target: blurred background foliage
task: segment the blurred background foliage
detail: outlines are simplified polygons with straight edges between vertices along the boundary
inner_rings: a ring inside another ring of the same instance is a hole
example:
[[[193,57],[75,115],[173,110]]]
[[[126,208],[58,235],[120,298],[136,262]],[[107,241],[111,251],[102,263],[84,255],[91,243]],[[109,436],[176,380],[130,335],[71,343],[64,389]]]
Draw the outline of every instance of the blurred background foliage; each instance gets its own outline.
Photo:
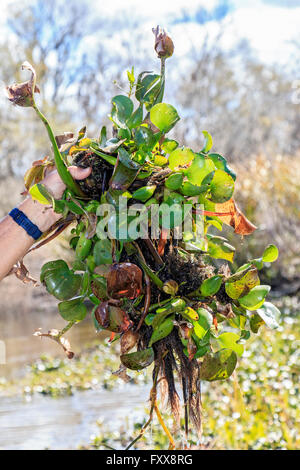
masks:
[[[247,259],[259,257],[267,244],[276,243],[280,253],[278,261],[264,271],[264,275],[274,288],[273,295],[279,298],[285,296],[282,327],[275,333],[262,332],[258,344],[256,339],[240,365],[240,387],[243,392],[243,406],[236,387],[232,401],[233,381],[216,385],[210,394],[204,394],[204,435],[209,446],[216,440],[215,448],[294,448],[298,445],[296,436],[298,377],[294,362],[299,341],[292,333],[298,324],[299,303],[296,297],[300,290],[300,252],[298,240],[300,231],[300,105],[295,103],[295,80],[300,79],[300,36],[295,35],[284,58],[279,50],[280,61],[264,60],[242,34],[234,33],[229,14],[233,5],[228,1],[216,1],[213,9],[204,7],[202,2],[193,1],[194,10],[174,2],[174,9],[163,17],[175,44],[175,54],[167,63],[167,87],[165,101],[174,105],[182,118],[172,133],[176,139],[195,149],[202,147],[202,130],[208,130],[214,138],[213,151],[224,155],[237,173],[235,197],[244,212],[259,229],[243,241],[229,230],[231,241],[237,248],[236,260],[239,265]],[[77,131],[86,124],[89,136],[97,136],[102,125],[109,124],[107,115],[111,108],[110,97],[128,90],[126,71],[134,65],[136,74],[143,70],[159,70],[159,63],[153,52],[152,19],[146,14],[138,14],[130,4],[109,14],[109,1],[96,8],[94,1],[32,0],[18,2],[7,0],[6,13],[2,19],[0,39],[0,83],[4,86],[13,82],[27,80],[20,71],[21,62],[28,60],[36,69],[41,93],[37,98],[57,134],[67,131]],[[57,316],[55,304],[40,286],[33,289],[10,277],[1,282],[0,339],[5,337],[9,362],[5,374],[24,374],[24,365],[44,352],[56,354],[58,350],[29,337],[35,327],[50,328],[63,326],[64,322]],[[0,217],[20,201],[23,188],[22,176],[32,161],[43,157],[51,152],[46,134],[31,109],[12,108],[4,96],[0,98]],[[47,359],[21,383],[28,396],[36,391],[47,395],[73,394],[74,389],[88,389],[98,382],[105,388],[109,388],[112,364],[102,364],[100,358],[104,352],[100,344],[100,356],[86,355],[71,367],[62,363],[53,368]],[[59,258],[67,249],[66,236],[62,236],[53,243],[29,256],[26,263],[36,278],[44,261]],[[100,425],[100,435],[97,431],[89,447],[101,448],[104,441],[108,445],[125,446],[127,437],[135,429],[126,426],[107,435],[108,425]],[[75,339],[75,348],[78,352],[94,334],[92,326],[83,322]],[[165,445],[164,437],[154,431],[150,442],[159,449]],[[2,379],[3,391],[16,385]],[[138,427],[145,418],[143,412],[134,424]],[[158,10],[155,22],[162,23]],[[268,37],[267,21],[264,26]]]
[[[188,9],[183,9],[176,21],[170,13],[170,28],[184,25],[175,35],[175,54],[168,64],[167,77],[168,85],[165,100],[172,103],[180,112],[181,120],[174,131],[175,138],[196,149],[202,144],[202,129],[208,130],[214,138],[214,151],[223,154],[238,171],[238,188],[236,199],[242,201],[243,209],[260,228],[244,245],[243,253],[260,250],[260,246],[273,240],[279,245],[281,256],[276,268],[284,278],[300,276],[300,260],[296,250],[297,229],[299,225],[298,188],[300,133],[299,104],[293,103],[294,83],[300,59],[300,37],[291,43],[285,64],[262,61],[245,38],[237,36],[230,47],[224,47],[228,35],[232,36],[230,21],[222,21],[230,4],[221,2],[212,12],[200,6],[191,20]],[[51,3],[33,0],[26,3],[10,2],[6,25],[8,35],[3,35],[0,42],[1,78],[3,84],[23,79],[20,75],[20,65],[25,59],[33,63],[37,71],[41,94],[39,98],[42,108],[52,123],[56,132],[75,131],[86,124],[90,136],[97,135],[102,124],[108,123],[107,116],[110,109],[110,97],[122,90],[126,92],[126,71],[134,65],[136,72],[150,68],[158,69],[158,64],[152,51],[152,34],[147,22],[128,9],[116,15],[102,16],[91,8],[88,1],[72,2],[72,8],[63,0],[55,0]],[[13,109],[4,102],[0,112],[2,127],[0,139],[0,178],[7,183],[1,185],[0,210],[3,215],[12,206],[17,195],[7,188],[21,188],[21,177],[31,162],[51,152],[47,138],[31,110]],[[201,41],[196,40],[192,29],[184,29],[185,23],[201,27]],[[220,18],[213,30],[206,25],[215,17]]]

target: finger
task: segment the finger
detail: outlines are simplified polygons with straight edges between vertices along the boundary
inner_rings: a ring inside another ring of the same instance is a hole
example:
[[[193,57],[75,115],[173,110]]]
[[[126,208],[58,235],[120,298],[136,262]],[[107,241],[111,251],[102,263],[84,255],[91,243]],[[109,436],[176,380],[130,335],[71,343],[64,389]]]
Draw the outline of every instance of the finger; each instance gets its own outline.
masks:
[[[67,168],[70,172],[73,178],[77,180],[81,180],[86,178],[91,174],[92,168],[90,167],[84,168],[80,168],[75,166],[71,166]]]

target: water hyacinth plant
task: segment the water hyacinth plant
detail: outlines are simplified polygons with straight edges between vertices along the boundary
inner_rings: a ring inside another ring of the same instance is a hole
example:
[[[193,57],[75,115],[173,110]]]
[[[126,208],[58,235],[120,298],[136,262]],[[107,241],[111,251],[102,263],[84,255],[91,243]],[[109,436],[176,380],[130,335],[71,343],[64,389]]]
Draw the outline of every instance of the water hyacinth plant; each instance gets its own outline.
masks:
[[[276,260],[279,253],[274,245],[269,245],[258,259],[253,259],[233,272],[234,247],[221,235],[223,224],[231,226],[241,237],[250,235],[256,228],[243,214],[233,198],[236,175],[222,155],[212,152],[212,136],[203,130],[204,144],[202,149],[193,150],[166,136],[180,119],[175,107],[163,101],[165,82],[165,66],[174,49],[172,40],[160,27],[153,30],[155,37],[155,50],[161,63],[160,73],[142,72],[136,77],[133,69],[128,72],[129,94],[113,96],[111,109],[112,135],[103,126],[97,139],[88,137],[84,126],[76,136],[68,132],[54,138],[52,128],[35,103],[34,94],[38,90],[34,68],[26,62],[23,67],[31,72],[31,79],[25,83],[8,87],[8,97],[14,104],[33,108],[45,125],[53,148],[53,157],[35,162],[25,175],[25,189],[41,203],[51,205],[62,218],[35,244],[34,249],[46,244],[72,223],[70,249],[75,253],[72,265],[61,259],[48,262],[41,269],[40,279],[49,293],[59,300],[58,312],[67,323],[63,331],[37,332],[38,336],[47,336],[58,342],[71,359],[73,352],[63,334],[89,314],[97,331],[104,330],[111,332],[111,339],[120,340],[120,376],[127,380],[127,369],[137,371],[153,366],[153,385],[150,396],[150,417],[137,438],[129,446],[142,436],[155,413],[168,436],[171,449],[176,445],[160,414],[157,403],[157,386],[167,397],[176,426],[180,426],[181,408],[177,387],[182,387],[183,406],[186,438],[192,423],[200,435],[201,421],[200,398],[200,382],[224,380],[231,376],[244,350],[244,343],[264,325],[270,328],[278,327],[279,310],[266,299],[271,287],[260,284],[259,273],[263,266]],[[41,183],[45,170],[55,166],[66,187],[63,197],[57,200]],[[76,183],[67,169],[69,165],[92,168],[91,176]],[[186,230],[187,213],[190,222]]]

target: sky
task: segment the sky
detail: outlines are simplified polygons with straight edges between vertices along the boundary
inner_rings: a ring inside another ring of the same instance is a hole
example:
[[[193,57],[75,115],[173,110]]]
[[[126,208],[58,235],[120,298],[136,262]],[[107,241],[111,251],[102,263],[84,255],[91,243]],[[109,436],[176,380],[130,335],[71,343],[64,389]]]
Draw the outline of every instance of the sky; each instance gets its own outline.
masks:
[[[187,36],[192,37],[197,47],[201,47],[202,30],[209,31],[212,35],[218,31],[220,21],[227,23],[226,34],[224,41],[224,47],[232,47],[238,38],[247,38],[254,51],[263,62],[275,62],[284,63],[291,52],[291,41],[300,37],[300,0],[152,0],[148,2],[137,0],[90,0],[90,4],[95,16],[104,17],[126,14],[137,20],[140,28],[145,31],[158,23],[165,27],[171,32],[174,42],[177,46],[176,51],[179,56],[184,55],[188,46]],[[9,13],[9,6],[14,0],[1,0],[0,39],[7,33],[4,25]],[[111,39],[112,47],[118,47],[118,31]],[[96,40],[96,36],[89,38],[89,46]],[[150,33],[149,38],[149,46],[154,41]],[[22,5],[30,2],[33,0],[23,0]],[[80,0],[72,0],[69,4]]]

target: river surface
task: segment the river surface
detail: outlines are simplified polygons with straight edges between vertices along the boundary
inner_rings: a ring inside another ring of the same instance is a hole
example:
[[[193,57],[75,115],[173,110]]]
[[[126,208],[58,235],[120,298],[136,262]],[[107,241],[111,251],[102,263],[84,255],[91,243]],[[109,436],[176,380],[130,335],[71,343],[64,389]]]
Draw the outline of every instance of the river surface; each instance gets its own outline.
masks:
[[[80,445],[89,443],[93,435],[97,435],[98,428],[96,421],[103,422],[103,429],[114,431],[125,425],[131,428],[131,424],[142,416],[145,404],[145,399],[149,394],[150,386],[125,385],[120,388],[116,388],[112,391],[102,389],[76,392],[71,396],[59,398],[53,398],[41,395],[36,395],[28,397],[0,397],[0,450],[14,450],[75,449]]]
[[[48,449],[76,449],[80,445],[88,444],[93,436],[99,431],[97,420],[103,423],[102,430],[116,431],[123,425],[131,427],[132,422],[142,416],[146,402],[145,397],[149,396],[150,385],[145,386],[130,384],[116,385],[112,390],[102,389],[75,392],[72,396],[54,398],[38,394],[31,395],[0,396],[0,449],[25,450],[30,449],[37,450]],[[6,365],[0,364],[0,379],[16,379],[24,374],[27,369],[26,365],[35,360],[42,354],[62,355],[59,347],[47,339],[41,339],[31,336],[37,326],[41,326],[45,332],[52,327],[61,328],[65,323],[60,321],[55,310],[43,313],[42,321],[33,314],[26,317],[26,322],[20,323],[20,319],[12,317],[8,320],[0,316],[0,323],[1,339],[6,345]],[[84,321],[73,328],[67,335],[71,342],[73,350],[78,353],[90,342],[95,340],[95,331],[90,321]]]

